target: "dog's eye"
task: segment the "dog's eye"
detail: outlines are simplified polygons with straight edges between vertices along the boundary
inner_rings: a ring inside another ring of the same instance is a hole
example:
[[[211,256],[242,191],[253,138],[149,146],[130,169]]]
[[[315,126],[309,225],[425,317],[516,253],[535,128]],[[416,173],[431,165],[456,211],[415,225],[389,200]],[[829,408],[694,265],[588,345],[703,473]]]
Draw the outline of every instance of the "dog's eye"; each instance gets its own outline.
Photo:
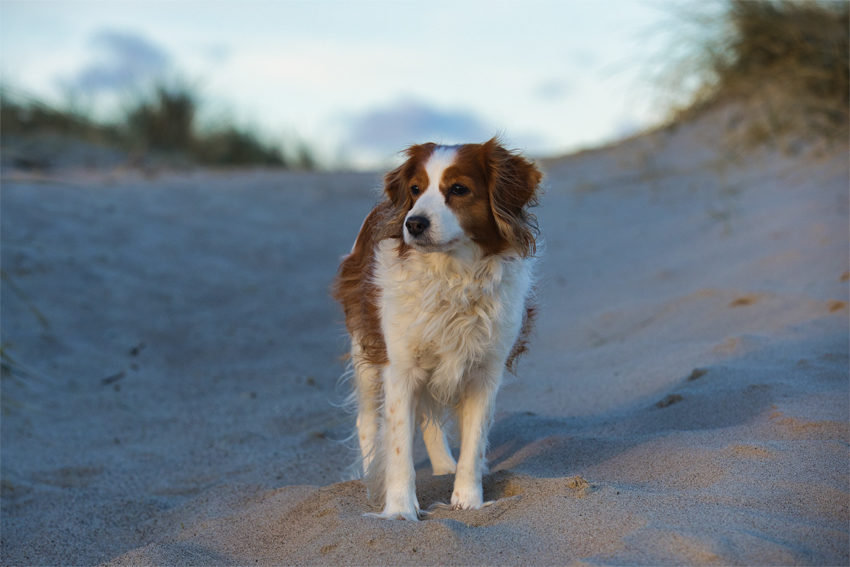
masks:
[[[415,196],[420,194],[420,190],[418,186],[417,185],[413,185],[410,190],[411,194]]]
[[[454,184],[450,189],[450,193],[454,195],[464,195],[469,193],[471,191],[466,187],[459,184]]]

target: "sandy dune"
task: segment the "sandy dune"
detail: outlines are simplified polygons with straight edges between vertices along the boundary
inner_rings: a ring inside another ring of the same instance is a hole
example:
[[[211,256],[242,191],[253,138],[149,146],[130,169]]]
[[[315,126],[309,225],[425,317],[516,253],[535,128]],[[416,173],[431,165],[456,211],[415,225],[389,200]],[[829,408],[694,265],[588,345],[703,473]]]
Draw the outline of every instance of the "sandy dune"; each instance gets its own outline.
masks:
[[[850,508],[850,409],[848,377],[848,147],[805,151],[793,156],[765,150],[729,156],[709,120],[546,163],[548,191],[537,212],[546,242],[542,265],[541,318],[532,351],[500,394],[484,496],[499,502],[481,511],[438,511],[421,523],[363,519],[369,508],[360,481],[339,482],[354,456],[344,442],[354,422],[337,404],[346,391],[337,385],[345,347],[339,313],[326,288],[375,197],[378,174],[342,174],[197,172],[146,177],[137,172],[61,172],[38,177],[5,170],[2,181],[3,347],[17,365],[4,373],[2,431],[2,564],[218,565],[333,564],[848,564]],[[423,446],[419,445],[417,488],[422,506],[449,499],[452,478],[431,476]]]

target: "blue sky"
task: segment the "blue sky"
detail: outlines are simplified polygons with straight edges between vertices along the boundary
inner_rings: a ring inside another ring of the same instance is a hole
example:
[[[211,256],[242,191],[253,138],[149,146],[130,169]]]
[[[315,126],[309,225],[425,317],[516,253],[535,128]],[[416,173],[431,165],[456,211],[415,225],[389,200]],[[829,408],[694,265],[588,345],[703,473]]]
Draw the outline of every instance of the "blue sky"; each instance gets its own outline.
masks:
[[[343,162],[356,167],[379,167],[392,161],[400,148],[411,142],[440,141],[447,143],[481,141],[500,132],[517,147],[539,156],[563,153],[611,141],[657,121],[663,114],[647,76],[670,18],[671,5],[639,0],[495,1],[230,1],[60,2],[3,0],[0,4],[0,70],[2,83],[57,103],[72,97],[105,118],[155,79],[182,77],[199,86],[208,121],[223,116],[260,130],[268,139],[290,143],[300,138],[316,148],[327,163]]]

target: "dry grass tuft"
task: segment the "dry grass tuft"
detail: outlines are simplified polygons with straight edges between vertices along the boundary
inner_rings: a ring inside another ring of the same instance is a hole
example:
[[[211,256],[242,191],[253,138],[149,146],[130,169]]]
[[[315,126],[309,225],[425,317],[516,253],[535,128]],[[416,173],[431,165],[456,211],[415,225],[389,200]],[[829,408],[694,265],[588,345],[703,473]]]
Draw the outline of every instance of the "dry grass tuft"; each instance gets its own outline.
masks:
[[[280,149],[265,143],[253,132],[238,128],[234,124],[224,123],[210,130],[202,130],[197,127],[198,97],[190,88],[183,86],[172,88],[158,86],[151,100],[139,102],[129,113],[127,120],[132,138],[142,143],[146,151],[180,152],[196,162],[209,165],[264,165],[284,167],[288,165]]]
[[[848,40],[850,33],[850,3],[794,0],[729,0],[721,14],[693,14],[685,16],[704,30],[689,41],[695,43],[686,58],[675,65],[671,82],[680,87],[688,84],[691,95],[684,105],[676,109],[674,122],[689,118],[708,109],[731,104],[736,110],[730,124],[736,125],[741,141],[751,145],[770,144],[787,135],[805,139],[847,140],[850,100],[850,62]]]

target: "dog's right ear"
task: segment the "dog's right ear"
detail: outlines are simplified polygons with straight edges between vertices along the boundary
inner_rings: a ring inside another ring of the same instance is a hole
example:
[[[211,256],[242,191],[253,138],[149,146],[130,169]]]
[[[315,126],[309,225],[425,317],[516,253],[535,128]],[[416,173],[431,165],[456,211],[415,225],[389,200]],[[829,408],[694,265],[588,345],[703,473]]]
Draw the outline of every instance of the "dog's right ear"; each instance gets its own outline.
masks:
[[[383,211],[378,233],[378,241],[387,238],[403,238],[403,224],[408,211],[412,206],[412,197],[407,189],[407,179],[406,172],[409,160],[400,166],[384,175],[384,192],[387,198],[382,207]]]
[[[381,232],[381,238],[403,238],[403,225],[407,212],[413,207],[413,199],[408,186],[415,173],[417,168],[433,151],[436,144],[429,143],[413,145],[402,152],[407,158],[403,164],[384,175],[384,192],[387,198],[387,209]]]
[[[424,163],[433,152],[437,144],[431,143],[411,145],[400,153],[407,158],[404,163],[395,169],[385,174],[384,179],[384,192],[395,207],[405,207],[408,211],[413,201],[407,185],[416,173],[416,169],[420,164]]]
[[[408,167],[409,158],[405,163],[384,175],[384,192],[394,209],[406,209],[412,199],[409,193],[406,189],[406,177],[405,172]]]

